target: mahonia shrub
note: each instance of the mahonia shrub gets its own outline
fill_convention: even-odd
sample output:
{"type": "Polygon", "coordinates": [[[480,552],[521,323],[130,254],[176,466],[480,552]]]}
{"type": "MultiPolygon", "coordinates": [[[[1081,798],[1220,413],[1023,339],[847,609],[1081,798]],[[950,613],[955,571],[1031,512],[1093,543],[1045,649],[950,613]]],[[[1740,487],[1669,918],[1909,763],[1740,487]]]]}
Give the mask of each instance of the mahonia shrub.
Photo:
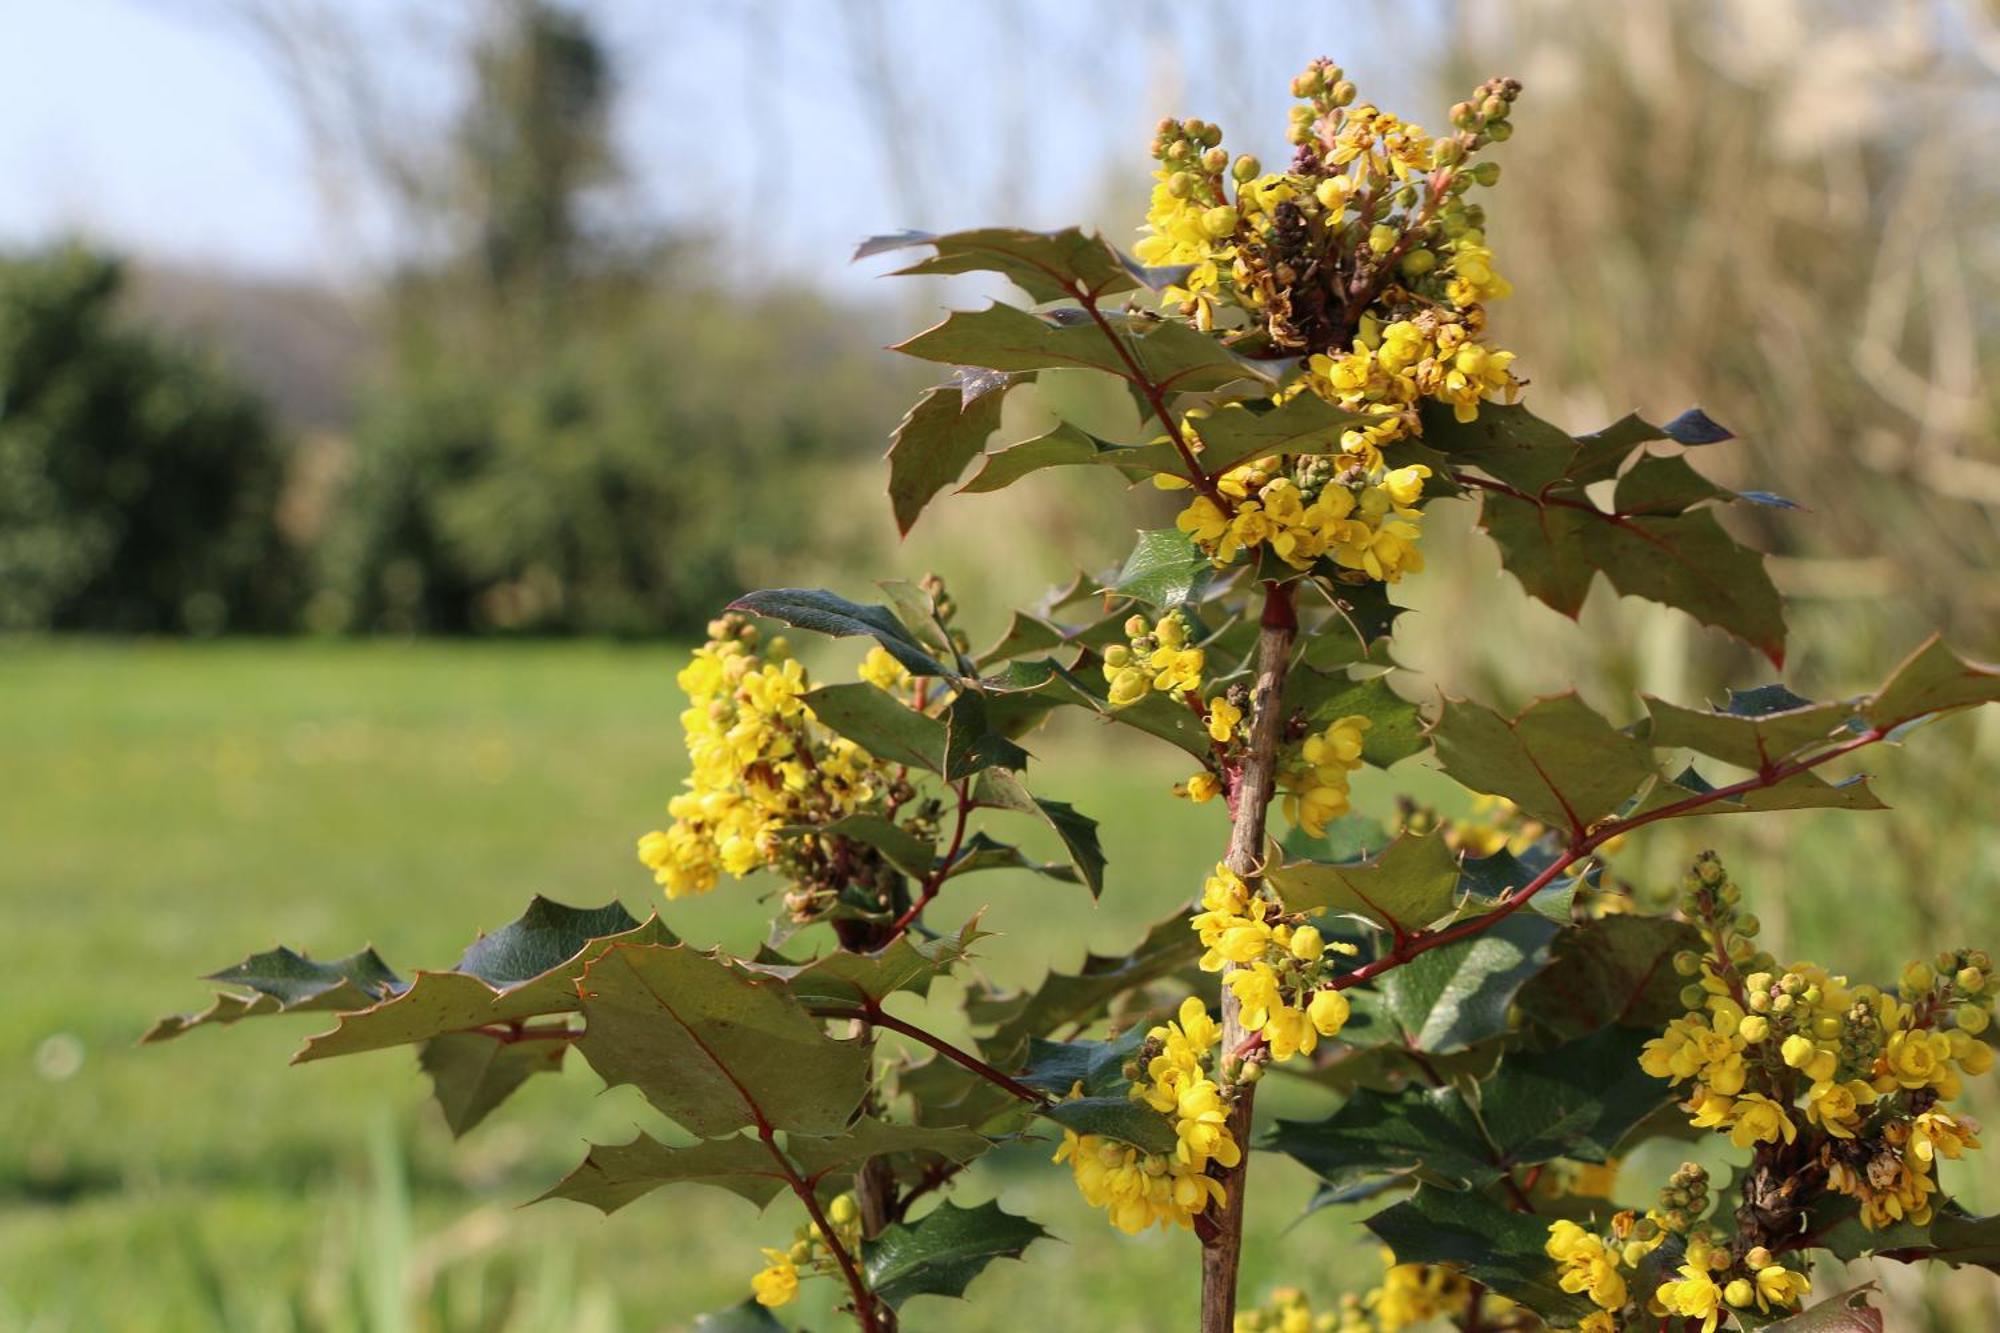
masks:
{"type": "Polygon", "coordinates": [[[1385,1332],[1440,1319],[1460,1329],[1882,1328],[1866,1288],[1829,1297],[1814,1286],[1815,1257],[2000,1264],[2000,1224],[1950,1202],[1950,1164],[1980,1143],[1954,1099],[1991,1066],[1992,959],[1957,946],[1892,978],[1853,980],[1837,960],[1779,962],[1717,858],[1700,856],[1680,887],[1629,883],[1614,860],[1628,833],[1696,816],[1883,807],[1848,756],[2000,695],[2000,672],[1926,642],[1867,694],[1819,703],[1767,682],[1706,708],[1651,698],[1620,724],[1567,693],[1509,715],[1461,698],[1421,708],[1390,686],[1397,582],[1421,575],[1424,514],[1438,501],[1470,502],[1526,593],[1574,616],[1596,577],[1740,638],[1781,668],[1786,628],[1762,558],[1717,522],[1720,508],[1785,502],[1710,482],[1693,461],[1731,436],[1699,411],[1574,435],[1531,414],[1514,359],[1488,339],[1486,304],[1506,297],[1476,192],[1494,186],[1520,85],[1483,83],[1435,136],[1368,103],[1323,59],[1295,80],[1289,161],[1272,172],[1197,119],[1159,125],[1156,186],[1134,255],[1079,230],[878,237],[859,253],[925,250],[906,274],[997,273],[1030,300],[953,313],[898,349],[951,369],[898,426],[888,456],[891,509],[905,531],[946,486],[986,493],[1055,467],[1093,468],[1184,497],[1174,525],[1142,534],[1122,568],[1077,577],[976,649],[941,582],[884,582],[881,602],[789,587],[736,600],[680,673],[690,777],[637,849],[668,902],[761,880],[775,911],[768,946],[744,959],[680,940],[670,918],[539,901],[448,968],[399,976],[371,951],[326,963],[280,949],[224,971],[215,1005],[151,1034],[304,1010],[332,1016],[300,1059],[414,1044],[452,1129],[467,1132],[526,1080],[578,1056],[609,1084],[633,1085],[690,1140],[599,1145],[547,1194],[613,1211],[662,1187],[696,1183],[797,1210],[796,1242],[764,1251],[744,1302],[702,1326],[768,1330],[805,1281],[829,1281],[861,1329],[895,1329],[913,1297],[959,1296],[984,1267],[1045,1235],[1036,1221],[950,1197],[965,1171],[999,1143],[1038,1138],[1112,1228],[1184,1232],[1204,1330],[1385,1332]],[[1084,713],[1178,751],[1191,772],[1160,799],[1225,804],[1229,841],[1162,896],[1163,917],[1128,949],[1013,991],[968,978],[952,1016],[931,988],[980,946],[972,875],[1010,870],[1100,891],[1108,868],[1090,815],[1034,792],[1031,736],[1061,712],[1084,713]],[[1237,1274],[1254,1152],[1288,1154],[1321,1179],[1320,1203],[1368,1204],[1385,1268],[1315,1297],[1290,1287],[1237,1309],[1237,1274]],[[1106,440],[1074,422],[992,448],[1004,400],[1050,370],[1108,376],[1144,408],[1138,438],[1106,440]],[[1352,775],[1422,754],[1475,798],[1461,818],[1407,800],[1372,814],[1351,809],[1352,775]],[[1717,1134],[1736,1166],[1721,1182],[1697,1162],[1649,1182],[1620,1167],[1642,1143],[1717,1134]],[[1316,1121],[1254,1120],[1259,1083],[1281,1075],[1336,1090],[1340,1106],[1316,1121]],[[778,628],[868,641],[854,679],[815,678],[778,628]]]}

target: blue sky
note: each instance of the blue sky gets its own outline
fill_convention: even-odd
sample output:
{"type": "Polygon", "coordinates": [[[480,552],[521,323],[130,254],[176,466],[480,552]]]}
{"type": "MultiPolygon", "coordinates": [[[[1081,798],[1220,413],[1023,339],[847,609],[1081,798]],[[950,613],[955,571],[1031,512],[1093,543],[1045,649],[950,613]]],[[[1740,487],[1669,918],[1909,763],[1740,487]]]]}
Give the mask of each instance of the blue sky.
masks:
{"type": "MultiPolygon", "coordinates": [[[[1252,0],[1225,25],[1216,6],[1129,0],[592,0],[623,75],[619,133],[632,179],[624,207],[710,233],[724,262],[742,276],[799,275],[850,287],[867,280],[844,263],[857,237],[910,225],[937,229],[999,221],[1051,226],[1088,216],[1121,233],[1142,202],[1150,124],[1169,109],[1223,120],[1236,145],[1280,157],[1285,83],[1312,54],[1343,59],[1368,90],[1435,121],[1439,111],[1394,76],[1399,62],[1360,55],[1369,18],[1389,11],[1369,4],[1252,0]]],[[[365,273],[402,243],[357,175],[325,171],[285,81],[226,0],[10,0],[0,61],[0,242],[16,244],[76,230],[136,252],[273,274],[340,278],[365,273]]],[[[389,115],[413,143],[446,122],[463,84],[449,51],[478,0],[303,0],[342,18],[365,45],[389,115]]]]}

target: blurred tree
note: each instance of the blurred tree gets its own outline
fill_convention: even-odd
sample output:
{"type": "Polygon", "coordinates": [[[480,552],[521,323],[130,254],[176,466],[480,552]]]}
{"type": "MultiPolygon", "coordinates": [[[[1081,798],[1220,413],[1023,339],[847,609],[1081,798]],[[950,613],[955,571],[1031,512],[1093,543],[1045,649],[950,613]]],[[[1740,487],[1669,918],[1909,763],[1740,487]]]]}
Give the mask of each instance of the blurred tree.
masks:
{"type": "Polygon", "coordinates": [[[881,377],[845,314],[798,294],[747,295],[706,285],[700,248],[616,219],[619,168],[610,130],[615,81],[610,59],[581,13],[539,0],[505,0],[471,48],[472,94],[449,143],[447,175],[407,199],[431,219],[418,233],[443,237],[442,255],[407,264],[388,281],[379,316],[388,356],[363,406],[353,476],[325,553],[326,587],[312,609],[315,625],[404,631],[641,633],[692,628],[814,532],[811,521],[749,527],[755,515],[811,512],[816,479],[881,438],[881,377]]]}
{"type": "Polygon", "coordinates": [[[62,629],[122,632],[277,630],[294,625],[301,569],[274,518],[288,458],[261,402],[216,365],[122,322],[116,305],[124,275],[116,261],[78,247],[0,260],[0,630],[62,629]]]}

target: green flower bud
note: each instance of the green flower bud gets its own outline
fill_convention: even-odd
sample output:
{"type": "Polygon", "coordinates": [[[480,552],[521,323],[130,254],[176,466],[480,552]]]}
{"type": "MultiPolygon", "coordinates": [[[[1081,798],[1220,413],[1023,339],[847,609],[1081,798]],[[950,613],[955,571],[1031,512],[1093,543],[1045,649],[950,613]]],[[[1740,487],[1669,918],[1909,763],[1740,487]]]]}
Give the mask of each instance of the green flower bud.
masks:
{"type": "Polygon", "coordinates": [[[1679,998],[1684,1008],[1691,1010],[1701,1009],[1704,1005],[1708,994],[1700,984],[1691,984],[1682,988],[1679,998]]]}
{"type": "Polygon", "coordinates": [[[1351,105],[1356,99],[1358,91],[1355,85],[1350,81],[1340,80],[1331,87],[1328,98],[1334,106],[1343,107],[1351,105]]]}
{"type": "Polygon", "coordinates": [[[1490,187],[1496,185],[1500,176],[1500,164],[1488,161],[1479,163],[1472,168],[1470,173],[1475,183],[1483,187],[1490,187]]]}
{"type": "Polygon", "coordinates": [[[1219,174],[1230,164],[1227,152],[1219,147],[1211,147],[1204,152],[1201,159],[1201,163],[1204,169],[1212,174],[1219,174]]]}
{"type": "Polygon", "coordinates": [[[1239,214],[1233,206],[1219,205],[1210,209],[1203,215],[1202,224],[1203,230],[1214,239],[1221,239],[1234,233],[1239,223],[1239,214]]]}
{"type": "Polygon", "coordinates": [[[1691,977],[1700,974],[1702,962],[1701,956],[1692,950],[1679,950],[1673,957],[1672,963],[1675,971],[1681,975],[1691,977]]]}
{"type": "Polygon", "coordinates": [[[1254,156],[1246,154],[1236,158],[1231,169],[1232,176],[1238,183],[1252,181],[1262,174],[1260,161],[1254,156]]]}
{"type": "Polygon", "coordinates": [[[1510,122],[1503,120],[1489,123],[1485,128],[1484,134],[1494,142],[1504,142],[1512,137],[1513,128],[1510,122]]]}
{"type": "Polygon", "coordinates": [[[1988,1011],[1979,1005],[1969,1003],[1958,1006],[1954,1011],[1954,1021],[1959,1029],[1969,1035],[1976,1036],[1985,1031],[1991,1021],[1988,1011]]]}
{"type": "Polygon", "coordinates": [[[1955,982],[1961,990],[1968,994],[1978,994],[1983,990],[1986,980],[1984,972],[1978,967],[1969,965],[1958,970],[1954,977],[1955,982]]]}
{"type": "Polygon", "coordinates": [[[1412,278],[1418,278],[1432,271],[1437,265],[1437,255],[1428,249],[1413,249],[1402,258],[1400,266],[1402,272],[1412,278]]]}
{"type": "Polygon", "coordinates": [[[1186,199],[1194,192],[1195,180],[1191,172],[1179,171],[1171,175],[1166,182],[1166,189],[1170,196],[1179,199],[1186,199]]]}
{"type": "Polygon", "coordinates": [[[1369,249],[1377,255],[1384,255],[1394,248],[1401,235],[1399,229],[1389,224],[1378,223],[1371,229],[1368,241],[1369,249]]]}

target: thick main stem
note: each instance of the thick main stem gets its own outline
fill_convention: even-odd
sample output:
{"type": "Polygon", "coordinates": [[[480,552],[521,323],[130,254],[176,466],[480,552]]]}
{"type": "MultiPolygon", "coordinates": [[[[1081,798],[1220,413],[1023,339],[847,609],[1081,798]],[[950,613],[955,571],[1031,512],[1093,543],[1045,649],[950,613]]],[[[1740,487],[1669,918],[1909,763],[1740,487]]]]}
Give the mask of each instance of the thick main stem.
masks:
{"type": "MultiPolygon", "coordinates": [[[[1275,793],[1277,758],[1284,734],[1283,693],[1297,625],[1291,585],[1269,584],[1266,589],[1253,698],[1253,725],[1235,790],[1230,841],[1225,860],[1229,868],[1253,888],[1261,874],[1268,804],[1275,793]]],[[[1204,1246],[1200,1328],[1203,1333],[1230,1333],[1233,1328],[1243,1232],[1254,1084],[1236,1083],[1228,1128],[1243,1152],[1239,1165],[1222,1173],[1224,1204],[1214,1218],[1216,1228],[1204,1246]]],[[[1221,1060],[1227,1072],[1246,1040],[1235,996],[1226,983],[1233,966],[1225,970],[1221,1002],[1221,1060]]]]}

